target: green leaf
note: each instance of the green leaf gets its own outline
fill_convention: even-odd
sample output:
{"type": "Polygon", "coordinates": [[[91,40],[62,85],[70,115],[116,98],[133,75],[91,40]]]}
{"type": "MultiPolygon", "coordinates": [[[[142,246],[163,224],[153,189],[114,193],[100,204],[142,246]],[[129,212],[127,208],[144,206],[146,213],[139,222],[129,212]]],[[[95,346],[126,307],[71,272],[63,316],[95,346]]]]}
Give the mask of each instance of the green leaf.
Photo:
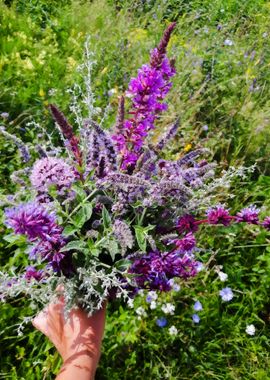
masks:
{"type": "Polygon", "coordinates": [[[73,218],[73,223],[77,228],[81,228],[85,223],[86,222],[91,218],[92,214],[92,204],[90,203],[85,203],[87,204],[83,204],[79,211],[77,212],[73,218]]]}
{"type": "Polygon", "coordinates": [[[103,224],[105,228],[109,228],[109,227],[111,224],[111,218],[109,213],[105,206],[104,206],[102,210],[102,214],[103,224]]]}
{"type": "Polygon", "coordinates": [[[73,189],[76,193],[77,194],[83,199],[86,197],[86,192],[78,185],[74,184],[72,187],[72,191],[73,189]]]}
{"type": "Polygon", "coordinates": [[[69,251],[71,250],[84,251],[86,248],[86,243],[85,241],[77,240],[73,240],[75,241],[71,241],[65,246],[61,249],[61,252],[69,251]]]}
{"type": "Polygon", "coordinates": [[[76,226],[72,225],[67,225],[64,229],[62,234],[65,236],[69,236],[72,235],[78,230],[76,226]]]}
{"type": "Polygon", "coordinates": [[[146,240],[146,236],[145,229],[141,226],[134,226],[136,238],[140,249],[144,252],[146,252],[146,244],[147,244],[146,240]]]}

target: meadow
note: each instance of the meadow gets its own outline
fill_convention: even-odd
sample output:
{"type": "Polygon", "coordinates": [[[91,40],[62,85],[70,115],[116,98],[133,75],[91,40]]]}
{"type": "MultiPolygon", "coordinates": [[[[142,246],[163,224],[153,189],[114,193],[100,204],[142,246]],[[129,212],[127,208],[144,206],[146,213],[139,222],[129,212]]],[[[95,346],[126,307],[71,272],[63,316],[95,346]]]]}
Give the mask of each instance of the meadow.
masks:
{"type": "MultiPolygon", "coordinates": [[[[119,96],[126,90],[129,80],[143,63],[148,62],[149,52],[156,44],[169,22],[177,20],[177,26],[169,46],[169,55],[175,57],[176,74],[168,100],[169,110],[159,119],[158,134],[170,123],[180,116],[180,127],[176,141],[168,148],[167,157],[176,157],[195,148],[208,147],[220,173],[230,166],[257,166],[245,179],[235,179],[230,189],[223,188],[221,198],[227,197],[229,208],[234,212],[251,203],[261,208],[265,215],[270,214],[270,69],[270,3],[265,0],[147,0],[48,1],[42,0],[0,0],[0,123],[27,142],[38,141],[37,122],[50,134],[55,128],[47,107],[51,103],[57,104],[68,116],[71,99],[70,88],[81,80],[78,68],[83,59],[83,46],[88,35],[95,62],[92,80],[97,105],[100,109],[100,120],[106,112],[104,127],[109,128],[114,122],[119,96]]],[[[270,297],[270,234],[256,227],[232,225],[225,230],[217,225],[211,235],[209,226],[204,226],[198,243],[208,249],[200,254],[203,262],[214,268],[219,266],[229,277],[224,285],[214,270],[200,275],[182,286],[180,290],[160,296],[157,309],[151,310],[145,296],[137,297],[133,308],[116,301],[108,305],[106,329],[101,360],[96,380],[141,379],[226,380],[232,379],[263,380],[270,379],[270,297]],[[174,313],[165,315],[169,324],[161,328],[155,321],[163,316],[162,306],[165,302],[175,305],[174,313]],[[225,304],[220,298],[219,290],[227,285],[234,291],[234,298],[225,304]],[[199,300],[203,306],[198,324],[192,320],[194,302],[199,300]],[[245,329],[252,324],[256,327],[255,335],[249,335],[245,329]],[[170,334],[170,326],[176,326],[177,334],[170,334]]],[[[21,337],[17,335],[16,328],[22,317],[29,314],[30,305],[27,299],[22,298],[0,305],[0,379],[54,379],[62,361],[51,344],[30,325],[26,326],[21,337]]],[[[0,196],[15,190],[9,174],[15,169],[20,169],[20,160],[15,146],[0,135],[0,196]]],[[[3,238],[6,228],[3,223],[3,213],[0,209],[0,265],[6,269],[27,263],[25,254],[21,248],[3,238]]]]}

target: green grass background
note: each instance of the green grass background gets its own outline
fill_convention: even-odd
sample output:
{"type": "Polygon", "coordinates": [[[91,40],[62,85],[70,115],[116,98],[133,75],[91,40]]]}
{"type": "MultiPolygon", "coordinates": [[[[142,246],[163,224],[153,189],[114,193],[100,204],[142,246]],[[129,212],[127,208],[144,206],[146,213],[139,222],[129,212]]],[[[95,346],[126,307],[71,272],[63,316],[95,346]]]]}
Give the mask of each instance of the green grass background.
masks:
{"type": "MultiPolygon", "coordinates": [[[[169,108],[159,122],[159,131],[178,116],[181,116],[181,126],[175,143],[171,145],[168,154],[182,154],[184,150],[201,146],[210,147],[214,161],[218,161],[221,167],[257,164],[255,172],[244,181],[236,181],[231,191],[236,196],[228,202],[233,212],[251,203],[263,208],[265,214],[270,213],[270,26],[270,2],[262,0],[170,0],[164,1],[100,0],[96,1],[30,0],[0,1],[0,112],[9,112],[10,116],[7,129],[27,141],[35,140],[37,131],[26,124],[31,120],[40,121],[48,131],[53,131],[53,125],[46,107],[48,103],[55,102],[68,116],[70,97],[66,90],[75,82],[81,81],[76,68],[82,61],[83,45],[87,34],[91,36],[90,43],[96,62],[93,75],[93,85],[98,106],[104,109],[109,102],[113,105],[105,126],[110,127],[114,121],[118,95],[125,90],[130,79],[140,65],[148,61],[149,50],[157,43],[169,21],[177,21],[177,27],[169,46],[169,54],[176,57],[177,74],[174,80],[174,86],[168,98],[169,108]],[[108,91],[114,89],[114,94],[109,96],[108,91]]],[[[179,293],[164,296],[164,300],[173,301],[176,306],[176,314],[167,319],[180,330],[175,339],[168,334],[168,328],[159,329],[154,322],[160,311],[149,311],[147,317],[140,322],[133,311],[120,304],[109,305],[102,357],[96,378],[102,380],[172,379],[203,380],[252,379],[261,380],[270,379],[269,344],[270,301],[269,297],[270,275],[270,235],[260,229],[248,226],[236,227],[201,230],[199,245],[217,251],[212,264],[223,265],[223,269],[229,276],[228,284],[236,295],[230,303],[221,303],[218,293],[222,286],[215,273],[201,274],[195,281],[183,286],[179,293]],[[191,319],[193,301],[199,298],[204,307],[199,325],[194,326],[191,319]],[[253,338],[245,333],[246,324],[256,325],[256,334],[253,338]]],[[[54,379],[61,362],[52,345],[38,332],[28,325],[22,337],[17,336],[15,329],[21,318],[30,313],[30,306],[25,298],[0,306],[0,379],[54,379]]],[[[0,136],[0,192],[7,193],[14,189],[8,175],[21,164],[15,147],[0,136]]],[[[19,248],[9,247],[3,239],[5,227],[0,223],[0,264],[7,269],[26,260],[19,248]]],[[[136,306],[146,306],[144,299],[137,299],[136,306]]],[[[206,263],[210,255],[206,250],[201,259],[206,263]]]]}

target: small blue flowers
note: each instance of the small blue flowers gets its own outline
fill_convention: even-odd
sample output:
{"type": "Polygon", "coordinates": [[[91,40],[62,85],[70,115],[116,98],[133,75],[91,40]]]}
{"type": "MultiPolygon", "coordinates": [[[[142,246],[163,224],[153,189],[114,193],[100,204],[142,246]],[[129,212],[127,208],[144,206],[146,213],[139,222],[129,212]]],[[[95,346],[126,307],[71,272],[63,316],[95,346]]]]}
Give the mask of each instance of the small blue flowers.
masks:
{"type": "Polygon", "coordinates": [[[204,310],[203,309],[202,305],[200,301],[196,301],[193,307],[196,312],[200,311],[204,310]]]}
{"type": "Polygon", "coordinates": [[[200,318],[197,314],[193,314],[192,317],[193,322],[197,324],[200,322],[200,318]]]}
{"type": "Polygon", "coordinates": [[[227,287],[225,288],[223,288],[219,293],[219,294],[221,297],[223,301],[227,302],[232,300],[234,296],[233,292],[232,292],[231,288],[227,287]]]}
{"type": "Polygon", "coordinates": [[[167,324],[168,323],[166,318],[164,317],[160,317],[162,318],[158,318],[156,321],[157,326],[162,328],[166,326],[167,324]]]}

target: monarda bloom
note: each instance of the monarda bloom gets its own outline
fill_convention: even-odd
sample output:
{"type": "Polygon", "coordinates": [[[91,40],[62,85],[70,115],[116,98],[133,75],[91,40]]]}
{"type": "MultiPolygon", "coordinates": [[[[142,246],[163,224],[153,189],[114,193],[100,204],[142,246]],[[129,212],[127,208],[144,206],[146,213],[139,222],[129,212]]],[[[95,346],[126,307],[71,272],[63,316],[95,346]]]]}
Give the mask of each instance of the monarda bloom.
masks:
{"type": "Polygon", "coordinates": [[[230,223],[232,218],[231,217],[228,210],[227,210],[223,207],[219,205],[218,205],[213,208],[208,209],[207,214],[207,222],[210,224],[223,224],[224,226],[228,226],[230,223]]]}
{"type": "Polygon", "coordinates": [[[51,186],[55,186],[60,193],[64,191],[69,188],[76,179],[76,175],[74,169],[62,159],[53,157],[47,157],[36,161],[33,167],[32,172],[30,176],[30,180],[32,185],[38,192],[43,193],[47,193],[51,186]]]}
{"type": "Polygon", "coordinates": [[[46,240],[51,240],[54,235],[59,235],[62,231],[61,227],[56,224],[56,219],[54,213],[48,213],[43,207],[36,203],[30,203],[26,204],[23,204],[16,207],[5,210],[6,222],[5,220],[7,226],[12,228],[16,234],[22,234],[27,236],[30,241],[33,241],[37,239],[46,240]]]}

